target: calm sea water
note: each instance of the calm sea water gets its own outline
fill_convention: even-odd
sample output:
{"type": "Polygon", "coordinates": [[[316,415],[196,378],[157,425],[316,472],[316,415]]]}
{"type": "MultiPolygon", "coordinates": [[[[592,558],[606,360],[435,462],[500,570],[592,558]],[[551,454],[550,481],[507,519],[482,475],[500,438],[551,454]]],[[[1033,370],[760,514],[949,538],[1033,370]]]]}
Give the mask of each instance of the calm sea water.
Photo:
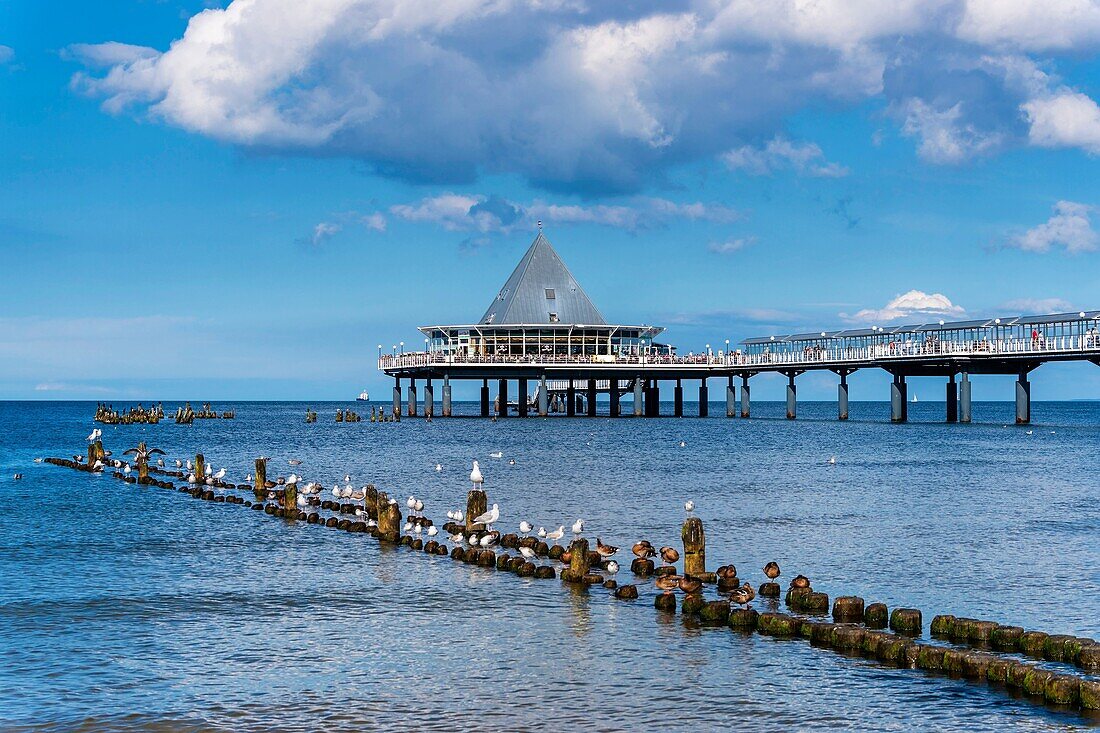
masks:
{"type": "MultiPolygon", "coordinates": [[[[745,725],[752,729],[965,730],[1064,730],[1095,725],[1096,720],[1014,699],[1000,689],[841,656],[803,643],[696,627],[653,610],[651,583],[636,602],[615,601],[603,588],[575,591],[555,581],[533,581],[378,544],[367,536],[347,534],[33,462],[33,457],[83,452],[95,405],[88,403],[0,403],[0,493],[5,515],[0,540],[0,728],[59,730],[338,730],[407,729],[693,730],[745,725]]],[[[522,518],[551,528],[584,517],[592,535],[625,547],[643,536],[659,545],[678,544],[684,499],[693,499],[706,526],[708,565],[736,562],[741,576],[759,584],[766,561],[778,560],[786,578],[804,572],[818,590],[923,609],[926,623],[937,613],[953,613],[1100,639],[1100,403],[1035,403],[1033,426],[1015,427],[1011,403],[975,403],[975,425],[941,425],[943,404],[912,404],[909,425],[890,425],[886,403],[852,403],[852,421],[837,423],[830,403],[802,403],[799,421],[782,420],[783,404],[754,403],[755,419],[468,419],[336,425],[333,405],[319,405],[320,423],[304,424],[305,403],[217,404],[237,412],[236,420],[103,428],[105,446],[117,454],[143,440],[181,459],[200,451],[240,482],[260,453],[271,457],[271,473],[288,472],[287,458],[304,461],[295,471],[330,485],[346,473],[403,497],[415,492],[436,520],[464,503],[470,459],[480,459],[490,500],[501,505],[500,528],[513,530],[522,518]]]]}

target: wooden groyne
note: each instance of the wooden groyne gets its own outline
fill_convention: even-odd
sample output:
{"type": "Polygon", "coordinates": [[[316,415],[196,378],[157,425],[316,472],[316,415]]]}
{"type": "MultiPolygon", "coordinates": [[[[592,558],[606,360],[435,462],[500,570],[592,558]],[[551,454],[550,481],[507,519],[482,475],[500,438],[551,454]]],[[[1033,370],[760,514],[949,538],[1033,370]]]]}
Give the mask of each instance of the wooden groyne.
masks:
{"type": "Polygon", "coordinates": [[[763,569],[766,580],[756,588],[739,580],[734,564],[722,565],[712,572],[706,569],[706,537],[701,519],[689,515],[681,528],[682,553],[674,547],[656,548],[646,539],[632,545],[634,583],[621,584],[616,580],[618,548],[597,541],[594,549],[580,532],[566,546],[537,536],[504,533],[472,520],[485,516],[489,498],[481,487],[468,492],[466,508],[440,527],[417,509],[403,518],[402,504],[370,484],[353,493],[357,498],[321,499],[319,485],[293,476],[269,479],[267,458],[256,458],[254,483],[232,484],[205,474],[206,456],[196,453],[191,471],[171,470],[148,462],[162,452],[143,443],[125,452],[137,460],[138,476],[132,476],[129,464],[110,457],[100,440],[89,443],[87,458],[47,458],[44,462],[85,472],[105,472],[127,483],[177,490],[175,483],[156,476],[184,479],[178,490],[198,500],[241,506],[266,516],[364,535],[417,552],[450,557],[452,561],[534,579],[556,579],[580,587],[602,586],[620,600],[638,600],[641,588],[651,580],[657,591],[652,600],[658,613],[678,613],[703,626],[726,628],[737,633],[757,633],[777,639],[805,640],[815,647],[868,658],[890,666],[992,685],[1035,702],[1084,711],[1100,711],[1100,645],[1093,639],[1026,629],[1020,626],[943,614],[932,617],[929,640],[923,640],[924,616],[918,608],[894,608],[850,594],[831,599],[801,574],[792,578],[783,600],[787,612],[779,612],[779,564],[770,563],[763,569]],[[750,606],[757,594],[776,610],[760,612],[750,606]],[[679,574],[675,565],[683,556],[684,572],[679,574]],[[716,597],[706,598],[712,585],[716,597]]]}

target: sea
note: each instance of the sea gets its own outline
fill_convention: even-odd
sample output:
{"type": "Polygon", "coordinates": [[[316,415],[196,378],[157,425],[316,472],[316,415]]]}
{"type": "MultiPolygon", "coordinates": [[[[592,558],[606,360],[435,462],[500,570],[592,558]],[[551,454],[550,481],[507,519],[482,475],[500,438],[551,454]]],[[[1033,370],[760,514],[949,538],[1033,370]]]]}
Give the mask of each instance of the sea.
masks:
{"type": "MultiPolygon", "coordinates": [[[[522,520],[551,530],[584,519],[584,537],[620,547],[618,583],[638,583],[638,600],[618,600],[603,586],[582,588],[475,567],[348,533],[37,462],[36,457],[84,455],[96,404],[87,402],[0,402],[0,729],[7,731],[726,730],[1074,730],[1096,727],[1100,718],[1016,697],[1002,687],[890,666],[788,640],[701,626],[692,619],[654,610],[654,584],[629,573],[630,545],[641,539],[678,547],[688,499],[705,525],[707,566],[735,563],[740,577],[758,585],[767,561],[780,563],[782,584],[803,573],[818,591],[923,610],[925,640],[932,616],[945,613],[1100,639],[1100,402],[1034,402],[1032,425],[1015,426],[1013,403],[975,403],[973,424],[944,424],[944,403],[911,404],[906,424],[890,424],[887,402],[852,402],[849,421],[837,422],[835,403],[802,402],[797,420],[785,420],[783,403],[756,402],[752,419],[726,419],[722,402],[701,418],[478,418],[476,403],[456,403],[457,418],[371,424],[367,403],[227,402],[213,405],[236,418],[102,427],[105,447],[117,457],[140,441],[166,452],[169,465],[200,453],[231,482],[243,482],[257,456],[269,456],[269,477],[294,472],[330,488],[349,474],[356,487],[370,483],[398,498],[418,497],[437,524],[465,503],[472,460],[479,460],[489,501],[499,505],[498,530],[515,532],[522,520]],[[362,423],[336,423],[338,408],[368,415],[362,423]],[[307,407],[320,413],[315,425],[304,422],[307,407]]],[[[756,610],[783,610],[781,601],[756,598],[756,610]]]]}

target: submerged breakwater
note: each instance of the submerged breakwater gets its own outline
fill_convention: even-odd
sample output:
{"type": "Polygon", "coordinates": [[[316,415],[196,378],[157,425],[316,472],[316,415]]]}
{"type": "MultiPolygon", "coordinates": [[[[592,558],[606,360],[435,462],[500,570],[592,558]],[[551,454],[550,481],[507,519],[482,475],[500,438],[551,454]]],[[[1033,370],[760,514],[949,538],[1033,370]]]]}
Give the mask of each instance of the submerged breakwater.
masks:
{"type": "MultiPolygon", "coordinates": [[[[691,711],[668,727],[715,724],[729,714],[729,704],[773,725],[802,721],[801,728],[863,718],[871,728],[878,703],[896,707],[893,717],[927,729],[928,723],[997,725],[1005,705],[1018,705],[1015,727],[1087,724],[1088,666],[1070,640],[1095,635],[1095,555],[1085,536],[1096,524],[1086,465],[1073,463],[1073,442],[1095,438],[1100,420],[1085,409],[1056,424],[1053,439],[1033,454],[1019,430],[976,425],[967,439],[991,446],[1010,439],[1018,456],[1009,462],[1028,475],[1027,456],[1049,454],[1053,444],[1069,465],[1036,491],[1046,492],[1047,505],[1032,509],[1033,520],[1019,510],[1033,504],[1004,466],[992,468],[997,485],[965,513],[944,513],[988,478],[969,475],[975,442],[956,454],[961,470],[944,461],[947,443],[935,426],[843,425],[846,432],[879,434],[871,456],[854,442],[846,450],[833,431],[807,420],[788,431],[788,423],[755,421],[755,436],[724,421],[537,421],[509,424],[503,430],[480,421],[427,424],[420,420],[380,427],[353,437],[333,426],[318,440],[320,425],[302,427],[300,406],[237,406],[238,420],[180,436],[179,426],[141,435],[174,457],[201,448],[233,473],[251,472],[255,455],[275,454],[268,464],[300,459],[302,475],[342,477],[345,471],[402,499],[409,493],[426,499],[425,515],[437,517],[456,503],[466,504],[468,460],[482,460],[489,502],[500,502],[500,550],[425,553],[454,523],[431,540],[401,531],[398,543],[367,541],[368,517],[307,503],[286,505],[286,490],[250,496],[239,475],[219,490],[192,486],[192,495],[296,517],[282,520],[208,503],[165,501],[179,494],[45,467],[5,491],[36,492],[45,483],[50,501],[81,493],[83,525],[68,525],[63,501],[31,522],[55,522],[71,534],[56,536],[56,544],[100,548],[101,569],[85,554],[72,563],[79,592],[67,580],[74,574],[44,584],[16,587],[4,607],[4,630],[24,632],[32,616],[50,626],[56,597],[81,617],[80,603],[120,598],[120,583],[137,582],[189,594],[193,621],[179,619],[167,596],[134,597],[130,620],[141,606],[162,608],[153,628],[139,622],[128,659],[148,659],[158,628],[207,634],[213,657],[161,657],[177,706],[171,711],[142,694],[123,695],[154,719],[169,719],[188,701],[219,727],[258,727],[272,719],[246,702],[234,683],[204,681],[219,666],[247,669],[303,702],[291,717],[302,728],[324,718],[313,696],[341,699],[349,721],[378,713],[378,699],[347,698],[341,678],[371,689],[404,681],[462,701],[473,692],[458,682],[464,658],[479,690],[485,684],[508,692],[499,698],[498,724],[533,725],[560,692],[533,680],[573,660],[589,681],[572,691],[590,704],[584,712],[616,727],[659,724],[663,716],[610,698],[617,690],[626,697],[639,670],[662,695],[677,700],[672,674],[714,687],[714,705],[691,711]],[[715,573],[700,593],[689,585],[674,613],[655,612],[654,580],[627,571],[631,543],[650,538],[655,546],[673,545],[715,573]],[[536,545],[514,536],[520,520],[556,527],[582,516],[588,521],[583,537],[620,545],[618,574],[600,572],[607,559],[573,547],[572,559],[588,559],[587,568],[551,561],[536,545]],[[245,650],[267,649],[265,627],[306,644],[328,661],[309,661],[280,643],[268,651],[283,659],[291,678],[259,673],[245,650]],[[1011,649],[992,644],[995,628],[982,618],[1045,631],[1047,640],[1067,633],[1030,663],[1018,642],[1011,649]],[[932,615],[949,612],[964,620],[945,640],[912,640],[904,608],[924,608],[920,632],[932,615]],[[1014,589],[1038,587],[1047,564],[1044,542],[1058,542],[1058,571],[1073,581],[1061,597],[1024,596],[1014,589]],[[124,573],[88,582],[115,567],[118,549],[160,537],[181,543],[167,552],[143,551],[124,573]],[[783,599],[760,568],[777,558],[784,571],[779,581],[806,573],[815,587],[783,599]],[[733,562],[756,593],[753,614],[717,590],[736,587],[733,562]],[[359,646],[353,629],[385,623],[395,642],[385,647],[359,646]],[[685,498],[706,530],[706,550],[690,547],[694,534],[682,526],[685,498]],[[776,638],[805,636],[813,643],[865,655],[836,657],[776,638]],[[878,696],[825,702],[816,693],[833,688],[878,696]],[[1014,546],[1017,556],[984,559],[978,536],[1002,549],[1014,546]],[[1018,702],[1010,696],[1038,692],[1065,707],[1018,702]],[[514,571],[517,580],[495,580],[477,565],[514,571]],[[726,642],[705,627],[717,625],[761,634],[729,634],[726,642]],[[1029,669],[999,678],[1001,657],[1029,669]],[[338,639],[351,656],[338,659],[323,651],[338,639]],[[217,617],[239,632],[227,637],[209,625],[217,617]],[[970,583],[982,580],[980,605],[966,591],[970,583]],[[1066,513],[1067,501],[1078,508],[1057,526],[1046,519],[1066,513]],[[938,492],[931,479],[954,483],[951,492],[938,492]],[[525,558],[518,549],[533,544],[537,557],[525,558]],[[979,687],[949,677],[994,681],[979,687]],[[1000,523],[1016,535],[988,532],[1000,523]],[[886,617],[895,634],[876,629],[886,617]]],[[[49,665],[35,651],[9,648],[22,674],[44,674],[49,665]]],[[[447,702],[428,703],[433,721],[478,721],[447,702]]],[[[21,553],[38,546],[49,568],[56,550],[24,533],[24,544],[13,547],[12,565],[26,562],[21,553]]],[[[140,427],[112,427],[103,441],[118,454],[140,427]]],[[[99,647],[97,626],[113,627],[110,614],[83,623],[92,648],[99,647]]],[[[57,453],[84,433],[55,424],[57,453]]],[[[413,702],[389,698],[389,715],[412,716],[413,702]]],[[[54,670],[72,680],[69,654],[54,670]]],[[[126,666],[106,673],[127,680],[126,666]]]]}

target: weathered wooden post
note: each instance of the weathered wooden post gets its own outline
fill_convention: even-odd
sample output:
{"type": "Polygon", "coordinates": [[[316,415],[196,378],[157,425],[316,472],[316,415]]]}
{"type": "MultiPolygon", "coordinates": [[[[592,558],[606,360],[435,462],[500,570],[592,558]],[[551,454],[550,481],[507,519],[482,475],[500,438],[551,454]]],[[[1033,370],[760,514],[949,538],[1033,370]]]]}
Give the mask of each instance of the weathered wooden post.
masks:
{"type": "Polygon", "coordinates": [[[298,510],[297,503],[297,483],[287,483],[284,488],[284,494],[283,507],[286,513],[285,516],[291,519],[296,519],[298,510]]]}
{"type": "Polygon", "coordinates": [[[195,474],[197,484],[203,484],[205,480],[205,463],[203,454],[199,453],[196,456],[194,466],[194,476],[195,474]]]}
{"type": "Polygon", "coordinates": [[[266,458],[261,457],[255,460],[255,473],[254,494],[258,502],[262,501],[266,495],[266,458]]]}
{"type": "Polygon", "coordinates": [[[570,563],[568,568],[563,572],[562,576],[563,580],[570,582],[582,582],[590,570],[589,551],[589,547],[588,540],[584,538],[576,538],[572,543],[569,550],[570,558],[570,563]]]}
{"type": "Polygon", "coordinates": [[[474,524],[473,519],[487,512],[487,496],[484,490],[480,489],[472,489],[468,493],[466,516],[466,531],[482,531],[486,528],[484,524],[474,524]]]}
{"type": "Polygon", "coordinates": [[[368,484],[365,490],[365,496],[364,503],[368,518],[377,521],[378,517],[378,499],[379,493],[373,484],[368,484]]]}
{"type": "Polygon", "coordinates": [[[399,541],[401,532],[401,511],[396,502],[391,502],[386,492],[379,492],[377,497],[378,513],[378,538],[384,541],[395,543],[399,541]]]}
{"type": "Polygon", "coordinates": [[[97,450],[96,443],[89,443],[87,454],[87,467],[89,471],[92,471],[97,458],[97,450]]]}
{"type": "Polygon", "coordinates": [[[701,519],[693,516],[685,520],[682,529],[682,538],[684,550],[683,557],[685,574],[701,578],[705,575],[705,535],[701,519]]]}
{"type": "Polygon", "coordinates": [[[138,483],[145,484],[149,481],[149,475],[148,458],[145,454],[139,453],[136,459],[136,462],[138,470],[138,483]]]}

